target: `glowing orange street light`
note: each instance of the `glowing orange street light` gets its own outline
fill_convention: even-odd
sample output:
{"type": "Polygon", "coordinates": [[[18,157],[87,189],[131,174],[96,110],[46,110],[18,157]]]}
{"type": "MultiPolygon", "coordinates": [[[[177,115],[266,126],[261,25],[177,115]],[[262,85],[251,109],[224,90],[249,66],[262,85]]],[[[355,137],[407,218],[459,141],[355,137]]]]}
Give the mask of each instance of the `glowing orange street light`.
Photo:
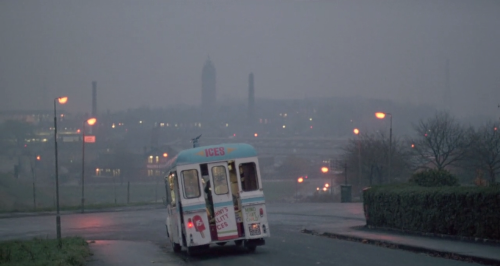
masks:
{"type": "Polygon", "coordinates": [[[254,137],[258,137],[258,134],[256,133],[254,133],[254,137]]]}
{"type": "Polygon", "coordinates": [[[40,161],[41,159],[40,155],[37,155],[36,160],[40,161]]]}
{"type": "Polygon", "coordinates": [[[325,187],[323,189],[323,191],[327,192],[325,191],[329,190],[325,187]]]}
{"type": "Polygon", "coordinates": [[[360,133],[359,129],[356,128],[353,130],[354,134],[358,135],[360,133]]]}
{"type": "Polygon", "coordinates": [[[163,157],[166,157],[164,158],[168,157],[168,153],[163,153],[163,157]]]}
{"type": "Polygon", "coordinates": [[[57,98],[57,99],[60,104],[64,104],[67,103],[68,99],[68,97],[66,96],[61,97],[57,98]]]}
{"type": "Polygon", "coordinates": [[[91,126],[95,124],[97,120],[95,119],[97,118],[89,118],[87,121],[87,123],[91,126]]]}
{"type": "Polygon", "coordinates": [[[411,148],[414,148],[416,146],[413,144],[411,144],[411,148]]]}
{"type": "Polygon", "coordinates": [[[299,177],[297,180],[298,183],[302,183],[304,181],[303,177],[299,177]]]}
{"type": "Polygon", "coordinates": [[[329,184],[327,183],[325,183],[325,187],[328,188],[329,186],[329,184]]]}
{"type": "Polygon", "coordinates": [[[378,119],[384,119],[386,115],[386,113],[380,112],[376,112],[375,115],[378,119]]]}
{"type": "Polygon", "coordinates": [[[319,189],[321,188],[317,187],[317,191],[321,190],[319,189]]]}
{"type": "Polygon", "coordinates": [[[324,173],[328,173],[329,170],[327,166],[326,168],[325,166],[321,168],[321,172],[324,173]]]}

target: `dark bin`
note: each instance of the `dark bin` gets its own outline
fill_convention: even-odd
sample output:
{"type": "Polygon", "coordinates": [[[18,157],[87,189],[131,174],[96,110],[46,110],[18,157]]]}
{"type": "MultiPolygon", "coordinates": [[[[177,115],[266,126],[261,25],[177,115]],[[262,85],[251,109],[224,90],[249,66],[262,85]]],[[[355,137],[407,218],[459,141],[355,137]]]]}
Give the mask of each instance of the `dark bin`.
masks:
{"type": "Polygon", "coordinates": [[[341,185],[341,203],[351,202],[351,196],[352,186],[350,185],[341,185]]]}

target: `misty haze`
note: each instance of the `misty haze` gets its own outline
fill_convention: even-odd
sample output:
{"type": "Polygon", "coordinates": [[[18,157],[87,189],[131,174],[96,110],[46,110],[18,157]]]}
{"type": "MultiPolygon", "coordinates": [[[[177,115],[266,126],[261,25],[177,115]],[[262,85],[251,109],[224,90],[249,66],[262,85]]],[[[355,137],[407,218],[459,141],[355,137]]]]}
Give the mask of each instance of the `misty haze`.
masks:
{"type": "Polygon", "coordinates": [[[497,106],[500,96],[500,55],[497,50],[500,45],[500,5],[494,1],[218,1],[126,1],[112,0],[89,2],[47,1],[1,1],[0,6],[0,72],[1,110],[51,110],[51,99],[63,93],[72,99],[67,108],[74,112],[91,112],[91,80],[99,83],[99,110],[117,111],[146,106],[163,108],[175,105],[199,106],[201,102],[201,69],[209,56],[217,69],[217,103],[247,99],[247,76],[252,71],[256,77],[256,99],[290,99],[360,97],[370,99],[381,99],[406,104],[429,104],[439,108],[446,104],[455,115],[462,116],[483,115],[498,116],[497,106]]]}
{"type": "MultiPolygon", "coordinates": [[[[91,266],[176,262],[200,265],[325,265],[468,265],[464,262],[500,264],[500,185],[500,0],[115,0],[0,0],[0,242],[0,254],[11,254],[9,240],[56,239],[54,249],[60,256],[61,236],[82,236],[80,243],[93,252],[82,254],[82,260],[91,266]],[[211,253],[193,257],[194,252],[209,247],[211,253]]],[[[39,262],[38,254],[29,252],[21,256],[39,262]]],[[[19,265],[0,255],[0,264],[19,265]]]]}

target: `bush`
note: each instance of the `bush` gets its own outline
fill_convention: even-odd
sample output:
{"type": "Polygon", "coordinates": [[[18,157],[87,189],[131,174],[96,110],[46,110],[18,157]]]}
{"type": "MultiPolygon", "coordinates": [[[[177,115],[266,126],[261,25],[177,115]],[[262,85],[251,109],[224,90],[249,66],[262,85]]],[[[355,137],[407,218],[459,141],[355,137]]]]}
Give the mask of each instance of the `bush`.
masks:
{"type": "Polygon", "coordinates": [[[422,187],[409,184],[400,184],[387,186],[376,186],[364,191],[363,195],[364,203],[364,208],[367,225],[372,226],[429,233],[452,235],[500,240],[500,187],[422,187]]]}
{"type": "Polygon", "coordinates": [[[447,170],[440,170],[431,169],[424,171],[413,174],[409,181],[410,183],[425,187],[429,187],[452,186],[458,186],[458,179],[447,170]]]}

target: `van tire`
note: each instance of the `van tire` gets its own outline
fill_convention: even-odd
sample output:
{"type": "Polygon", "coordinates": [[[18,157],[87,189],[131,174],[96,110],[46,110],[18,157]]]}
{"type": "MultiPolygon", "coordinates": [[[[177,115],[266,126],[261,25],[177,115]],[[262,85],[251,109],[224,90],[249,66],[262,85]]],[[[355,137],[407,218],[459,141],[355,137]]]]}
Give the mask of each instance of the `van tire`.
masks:
{"type": "Polygon", "coordinates": [[[179,244],[175,243],[171,243],[174,253],[179,253],[181,250],[181,246],[179,244]]]}

